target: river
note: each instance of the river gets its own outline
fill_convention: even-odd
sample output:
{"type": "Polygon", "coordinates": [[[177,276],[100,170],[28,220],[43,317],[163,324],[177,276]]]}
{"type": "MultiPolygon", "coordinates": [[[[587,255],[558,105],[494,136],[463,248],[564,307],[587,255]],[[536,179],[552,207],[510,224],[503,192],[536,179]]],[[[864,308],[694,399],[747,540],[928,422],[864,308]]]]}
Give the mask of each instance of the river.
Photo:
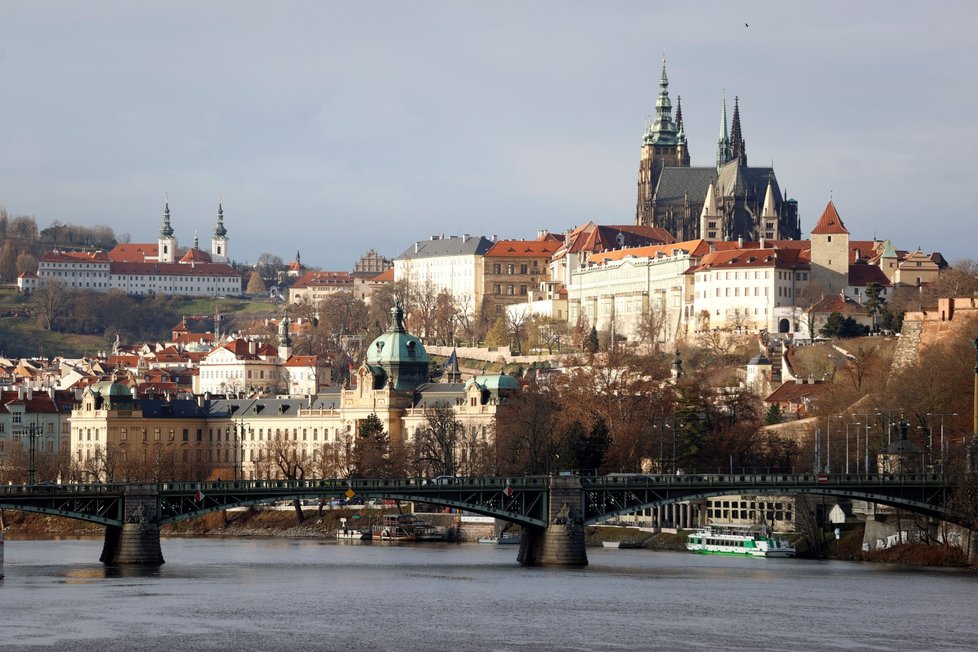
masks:
{"type": "Polygon", "coordinates": [[[167,564],[151,571],[106,569],[98,561],[101,539],[13,540],[6,541],[6,579],[0,581],[0,649],[9,650],[525,650],[763,649],[768,650],[850,649],[974,649],[978,641],[978,575],[964,571],[864,563],[713,557],[674,552],[590,549],[587,568],[523,568],[516,563],[516,546],[394,544],[278,539],[165,538],[162,544],[167,564]]]}

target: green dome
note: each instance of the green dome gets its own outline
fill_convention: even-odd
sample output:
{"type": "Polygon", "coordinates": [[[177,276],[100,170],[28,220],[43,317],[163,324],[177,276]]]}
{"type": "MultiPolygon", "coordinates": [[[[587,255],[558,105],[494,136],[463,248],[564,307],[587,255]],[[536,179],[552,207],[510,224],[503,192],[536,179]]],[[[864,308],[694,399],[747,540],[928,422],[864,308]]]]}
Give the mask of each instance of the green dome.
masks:
{"type": "Polygon", "coordinates": [[[423,345],[419,339],[405,331],[403,323],[403,312],[398,301],[392,309],[391,327],[371,343],[367,350],[366,361],[368,366],[380,367],[387,377],[375,379],[375,387],[389,381],[395,390],[412,390],[429,381],[428,367],[429,357],[423,345]]]}
{"type": "Polygon", "coordinates": [[[93,384],[90,388],[92,392],[98,394],[104,398],[132,398],[132,391],[128,386],[114,381],[103,381],[93,384]]]}
{"type": "Polygon", "coordinates": [[[470,379],[466,383],[466,388],[470,387],[472,383],[476,384],[486,391],[497,393],[501,390],[519,390],[520,386],[519,381],[513,377],[502,373],[494,375],[480,375],[470,379]]]}

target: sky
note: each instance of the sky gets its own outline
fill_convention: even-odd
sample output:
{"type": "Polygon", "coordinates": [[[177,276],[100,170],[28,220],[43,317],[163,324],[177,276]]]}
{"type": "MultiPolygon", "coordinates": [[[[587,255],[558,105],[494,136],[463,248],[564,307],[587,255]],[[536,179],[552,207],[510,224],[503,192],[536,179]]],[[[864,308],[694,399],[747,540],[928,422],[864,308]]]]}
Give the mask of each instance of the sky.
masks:
{"type": "Polygon", "coordinates": [[[175,236],[186,247],[197,233],[209,244],[221,198],[232,259],[254,263],[263,252],[325,269],[348,270],[368,248],[392,258],[434,234],[533,238],[541,228],[561,232],[587,222],[633,224],[639,156],[645,124],[654,107],[665,52],[672,102],[680,94],[692,165],[714,164],[722,100],[738,97],[749,163],[774,166],[781,188],[799,202],[803,234],[811,230],[831,196],[853,239],[890,238],[898,248],[941,252],[950,260],[976,257],[974,208],[967,196],[978,146],[978,3],[842,2],[482,2],[116,1],[0,0],[0,203],[13,215],[34,215],[41,229],[56,221],[89,226],[104,224],[135,242],[155,242],[168,195],[175,236]]]}

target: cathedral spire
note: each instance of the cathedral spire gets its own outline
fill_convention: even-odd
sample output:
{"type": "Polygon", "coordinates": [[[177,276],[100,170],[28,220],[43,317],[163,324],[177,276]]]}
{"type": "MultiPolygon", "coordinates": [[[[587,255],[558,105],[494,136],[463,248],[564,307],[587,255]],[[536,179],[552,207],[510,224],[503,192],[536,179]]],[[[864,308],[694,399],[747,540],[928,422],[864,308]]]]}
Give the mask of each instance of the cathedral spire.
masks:
{"type": "Polygon", "coordinates": [[[677,127],[672,118],[672,107],[668,92],[668,79],[666,71],[665,58],[663,55],[663,65],[659,83],[659,92],[656,102],[656,117],[646,130],[642,145],[673,145],[678,144],[677,127]]]}
{"type": "Polygon", "coordinates": [[[172,237],[174,231],[173,230],[170,224],[170,213],[168,201],[168,194],[165,197],[165,206],[163,216],[163,222],[160,233],[161,237],[168,238],[172,237]]]}
{"type": "Polygon", "coordinates": [[[675,121],[677,129],[677,138],[680,143],[685,143],[686,139],[684,129],[681,104],[681,96],[677,95],[676,117],[675,121]]]}
{"type": "Polygon", "coordinates": [[[724,95],[722,106],[720,132],[717,144],[717,171],[730,160],[730,146],[727,128],[727,119],[726,100],[724,95]]]}
{"type": "Polygon", "coordinates": [[[743,166],[747,165],[745,142],[743,138],[742,133],[739,109],[739,98],[735,96],[735,104],[732,121],[730,139],[730,159],[739,159],[739,164],[743,166]]]}

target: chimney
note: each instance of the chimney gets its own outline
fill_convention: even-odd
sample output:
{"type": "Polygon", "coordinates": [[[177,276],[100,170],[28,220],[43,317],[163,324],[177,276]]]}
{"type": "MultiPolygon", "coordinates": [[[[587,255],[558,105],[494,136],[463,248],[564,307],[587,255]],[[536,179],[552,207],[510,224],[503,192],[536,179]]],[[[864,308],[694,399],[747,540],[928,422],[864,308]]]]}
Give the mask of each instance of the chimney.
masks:
{"type": "Polygon", "coordinates": [[[467,243],[471,236],[467,233],[463,233],[462,236],[462,240],[463,244],[467,243]]]}
{"type": "Polygon", "coordinates": [[[493,234],[491,238],[492,242],[497,242],[498,238],[498,236],[497,234],[493,234]]]}
{"type": "Polygon", "coordinates": [[[257,350],[257,345],[255,341],[253,340],[249,340],[248,344],[248,348],[249,354],[254,355],[256,354],[257,350]]]}
{"type": "Polygon", "coordinates": [[[742,236],[740,237],[738,237],[738,249],[743,249],[744,241],[742,236]]]}
{"type": "Polygon", "coordinates": [[[764,249],[765,247],[765,238],[763,237],[762,236],[759,240],[759,247],[760,249],[764,249]]]}
{"type": "Polygon", "coordinates": [[[29,385],[26,390],[26,399],[27,401],[31,401],[33,397],[33,388],[29,385]]]}
{"type": "Polygon", "coordinates": [[[414,248],[416,255],[419,251],[420,245],[420,242],[415,242],[415,244],[414,248]]]}
{"type": "Polygon", "coordinates": [[[17,388],[17,392],[18,400],[23,400],[25,395],[25,389],[23,385],[18,385],[17,388]]]}

